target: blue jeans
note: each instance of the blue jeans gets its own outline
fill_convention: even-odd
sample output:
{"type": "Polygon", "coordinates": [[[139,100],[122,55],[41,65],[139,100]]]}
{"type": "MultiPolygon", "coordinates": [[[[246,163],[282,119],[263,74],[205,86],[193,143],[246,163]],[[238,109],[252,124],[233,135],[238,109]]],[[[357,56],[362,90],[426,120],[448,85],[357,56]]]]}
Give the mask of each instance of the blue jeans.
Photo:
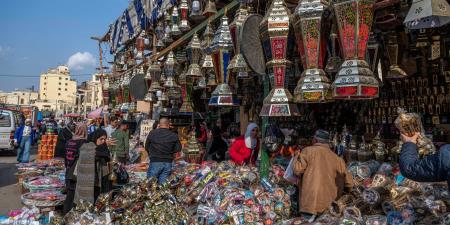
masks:
{"type": "Polygon", "coordinates": [[[31,140],[30,136],[23,136],[19,144],[18,152],[17,157],[17,161],[22,163],[26,163],[29,162],[30,152],[31,140]]]}
{"type": "Polygon", "coordinates": [[[162,162],[150,162],[150,164],[147,173],[147,178],[154,177],[158,179],[158,184],[162,184],[166,182],[167,178],[170,176],[172,169],[172,163],[162,162]]]}

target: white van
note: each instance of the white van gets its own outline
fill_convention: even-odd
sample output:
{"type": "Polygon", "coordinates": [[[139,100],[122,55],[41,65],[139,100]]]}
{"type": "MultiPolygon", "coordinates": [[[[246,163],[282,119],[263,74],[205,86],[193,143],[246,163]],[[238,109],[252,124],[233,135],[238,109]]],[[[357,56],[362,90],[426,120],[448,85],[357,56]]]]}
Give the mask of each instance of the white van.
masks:
{"type": "Polygon", "coordinates": [[[16,154],[16,150],[14,147],[14,133],[16,129],[19,125],[19,114],[16,112],[8,110],[1,110],[0,108],[0,150],[6,150],[13,151],[14,154],[16,154]]]}

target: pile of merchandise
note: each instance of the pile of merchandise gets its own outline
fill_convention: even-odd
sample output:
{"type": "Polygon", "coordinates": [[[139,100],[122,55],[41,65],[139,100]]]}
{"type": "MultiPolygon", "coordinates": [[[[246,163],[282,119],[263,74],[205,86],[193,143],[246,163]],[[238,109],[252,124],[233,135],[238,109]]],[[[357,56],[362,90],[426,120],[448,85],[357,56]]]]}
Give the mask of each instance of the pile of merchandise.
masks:
{"type": "Polygon", "coordinates": [[[0,225],[20,224],[33,225],[45,224],[47,223],[46,218],[45,218],[39,213],[39,209],[35,207],[29,207],[31,208],[24,207],[23,209],[10,211],[7,216],[0,216],[0,225]]]}
{"type": "MultiPolygon", "coordinates": [[[[450,197],[447,184],[443,183],[418,183],[405,178],[400,174],[398,168],[388,163],[380,164],[378,161],[372,160],[365,162],[354,162],[349,165],[349,169],[354,178],[356,185],[352,192],[343,196],[338,200],[332,203],[330,209],[316,220],[314,224],[450,224],[450,215],[448,208],[450,205],[450,197]]],[[[304,221],[300,218],[290,220],[289,224],[302,224],[304,221]]]]}
{"type": "Polygon", "coordinates": [[[95,205],[83,203],[70,212],[65,218],[66,224],[103,224],[113,221],[118,221],[122,224],[190,224],[199,223],[217,224],[230,223],[234,224],[263,223],[269,224],[278,223],[291,217],[291,201],[290,196],[295,193],[296,187],[286,183],[283,179],[284,170],[278,166],[273,166],[269,175],[268,179],[260,179],[256,168],[244,167],[238,167],[228,162],[219,163],[191,164],[182,162],[177,164],[172,175],[164,186],[158,186],[155,179],[149,179],[100,196],[95,205]]]}

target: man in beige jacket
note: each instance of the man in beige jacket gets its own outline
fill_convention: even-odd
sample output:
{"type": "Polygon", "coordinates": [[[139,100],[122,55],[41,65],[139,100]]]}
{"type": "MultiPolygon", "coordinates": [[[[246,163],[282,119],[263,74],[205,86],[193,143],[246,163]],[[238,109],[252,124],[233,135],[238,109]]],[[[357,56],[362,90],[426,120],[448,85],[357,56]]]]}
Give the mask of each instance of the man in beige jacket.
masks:
{"type": "Polygon", "coordinates": [[[300,178],[298,183],[299,191],[299,195],[300,211],[303,217],[311,222],[313,222],[317,214],[322,213],[330,207],[332,202],[340,197],[344,191],[344,187],[350,189],[353,185],[352,175],[347,170],[344,160],[336,155],[330,148],[329,132],[322,130],[316,130],[313,140],[313,145],[305,148],[302,152],[294,156],[297,160],[294,166],[294,174],[300,178]]]}

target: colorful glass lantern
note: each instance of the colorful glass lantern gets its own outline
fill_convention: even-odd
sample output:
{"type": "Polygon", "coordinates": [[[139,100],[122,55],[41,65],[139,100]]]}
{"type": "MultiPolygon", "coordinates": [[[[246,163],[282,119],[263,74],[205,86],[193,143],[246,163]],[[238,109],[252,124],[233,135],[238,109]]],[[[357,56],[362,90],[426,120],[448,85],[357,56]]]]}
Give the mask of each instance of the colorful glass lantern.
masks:
{"type": "Polygon", "coordinates": [[[188,11],[189,9],[187,0],[181,0],[180,6],[181,18],[180,22],[179,23],[179,29],[183,32],[185,32],[191,29],[191,28],[188,21],[188,11]]]}
{"type": "Polygon", "coordinates": [[[217,83],[218,81],[218,85],[214,91],[212,92],[212,96],[209,101],[209,106],[234,106],[238,103],[233,94],[227,82],[228,80],[228,73],[227,69],[231,57],[233,45],[229,28],[227,18],[226,16],[221,18],[221,24],[219,28],[215,33],[215,35],[212,44],[213,57],[215,69],[218,76],[217,83]]]}
{"type": "Polygon", "coordinates": [[[339,0],[334,5],[335,12],[337,20],[340,42],[345,61],[343,62],[335,80],[332,85],[333,91],[333,98],[338,99],[368,99],[377,98],[379,94],[379,82],[373,75],[373,73],[370,69],[368,64],[365,60],[366,51],[373,18],[373,0],[339,0]]]}
{"type": "Polygon", "coordinates": [[[158,50],[164,49],[165,45],[163,41],[164,33],[164,28],[161,21],[159,21],[155,29],[156,38],[157,38],[155,46],[157,49],[158,50]]]}
{"type": "Polygon", "coordinates": [[[214,37],[214,33],[212,29],[211,30],[211,25],[212,24],[208,23],[203,35],[204,38],[201,44],[201,45],[203,52],[203,56],[202,60],[201,65],[203,72],[204,75],[208,77],[207,87],[217,86],[216,80],[216,77],[214,63],[211,54],[212,53],[211,48],[212,41],[214,37]]]}
{"type": "Polygon", "coordinates": [[[192,38],[187,47],[186,48],[188,60],[189,60],[190,64],[186,73],[187,77],[199,78],[203,77],[203,75],[200,67],[199,64],[202,54],[202,50],[200,41],[197,34],[195,33],[192,38]]]}
{"type": "Polygon", "coordinates": [[[230,30],[234,45],[235,55],[230,62],[228,69],[229,70],[237,75],[238,78],[250,78],[248,74],[249,70],[248,66],[243,56],[240,52],[240,37],[243,23],[249,14],[247,9],[242,2],[240,7],[236,13],[235,17],[233,21],[230,25],[230,30]]]}
{"type": "Polygon", "coordinates": [[[398,53],[399,47],[397,41],[397,36],[395,32],[391,32],[388,36],[388,39],[386,47],[387,51],[389,57],[388,57],[390,64],[389,70],[386,77],[387,79],[392,78],[404,78],[408,76],[406,72],[402,69],[400,67],[398,64],[398,53]]]}
{"type": "Polygon", "coordinates": [[[283,0],[274,0],[260,25],[261,39],[263,46],[269,47],[265,54],[267,61],[266,65],[269,69],[269,73],[274,73],[274,84],[268,96],[264,99],[262,108],[259,116],[295,116],[299,115],[298,109],[296,105],[292,103],[292,95],[285,87],[285,82],[286,70],[291,64],[291,62],[287,60],[288,38],[290,25],[290,14],[283,0]]]}
{"type": "Polygon", "coordinates": [[[294,26],[296,33],[299,51],[302,55],[302,59],[304,70],[294,92],[295,100],[296,102],[305,103],[321,103],[331,101],[331,94],[330,85],[331,83],[324,70],[323,70],[327,36],[325,35],[326,29],[324,19],[324,13],[329,9],[329,4],[324,0],[302,0],[296,9],[295,15],[298,19],[294,26]]]}
{"type": "Polygon", "coordinates": [[[152,82],[151,83],[149,90],[151,92],[155,92],[162,89],[162,88],[159,81],[161,74],[161,69],[160,65],[157,62],[153,62],[149,67],[147,70],[147,73],[150,73],[152,82]]]}
{"type": "Polygon", "coordinates": [[[179,15],[178,8],[179,7],[175,6],[172,8],[172,12],[171,31],[171,35],[176,36],[174,37],[181,35],[182,33],[178,25],[179,21],[179,15]]]}

